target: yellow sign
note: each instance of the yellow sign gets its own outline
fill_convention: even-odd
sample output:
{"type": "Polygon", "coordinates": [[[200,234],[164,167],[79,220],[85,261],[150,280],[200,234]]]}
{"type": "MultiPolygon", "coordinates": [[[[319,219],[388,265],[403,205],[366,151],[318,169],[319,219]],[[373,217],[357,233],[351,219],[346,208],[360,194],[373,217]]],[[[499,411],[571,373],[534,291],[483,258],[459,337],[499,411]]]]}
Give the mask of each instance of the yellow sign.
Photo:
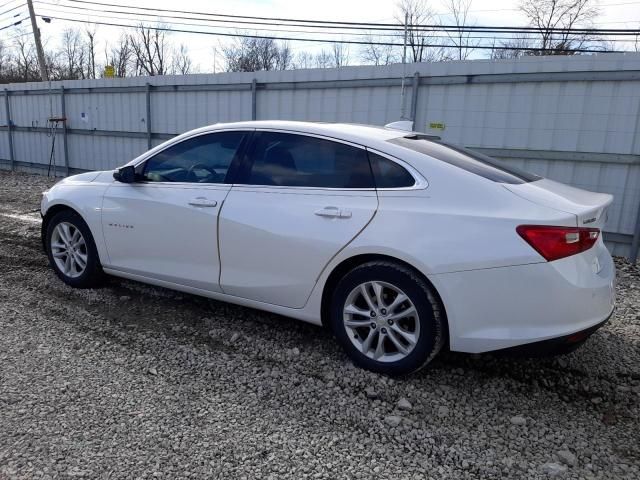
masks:
{"type": "Polygon", "coordinates": [[[115,70],[113,66],[111,65],[106,65],[104,68],[104,77],[107,78],[113,78],[115,75],[115,70]]]}
{"type": "Polygon", "coordinates": [[[444,130],[445,128],[445,124],[441,122],[433,122],[429,123],[429,128],[431,129],[444,130]]]}

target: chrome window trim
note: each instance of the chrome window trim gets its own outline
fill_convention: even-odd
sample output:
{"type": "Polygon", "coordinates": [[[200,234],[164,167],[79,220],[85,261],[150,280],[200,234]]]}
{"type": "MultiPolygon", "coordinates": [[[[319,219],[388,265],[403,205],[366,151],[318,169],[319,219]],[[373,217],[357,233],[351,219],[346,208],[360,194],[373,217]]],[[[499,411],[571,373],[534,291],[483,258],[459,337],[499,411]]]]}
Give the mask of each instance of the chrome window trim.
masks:
{"type": "Polygon", "coordinates": [[[407,187],[379,188],[352,188],[318,187],[285,186],[263,185],[240,183],[229,184],[225,183],[172,182],[159,182],[143,181],[135,183],[146,185],[173,185],[228,186],[267,189],[287,189],[321,191],[369,192],[376,191],[403,191],[422,190],[428,188],[429,183],[413,166],[406,162],[385,152],[346,140],[332,136],[297,130],[266,127],[262,128],[224,128],[198,132],[170,143],[160,150],[145,156],[134,164],[135,168],[174,145],[199,136],[225,132],[273,132],[300,135],[332,141],[377,154],[396,163],[409,172],[415,181],[414,185],[407,187]]]}
{"type": "MultiPolygon", "coordinates": [[[[143,158],[133,165],[135,170],[139,166],[167,149],[185,141],[205,135],[227,132],[240,132],[251,133],[255,131],[255,129],[222,128],[214,130],[197,132],[182,138],[178,139],[179,135],[163,148],[148,155],[145,155],[143,158]]],[[[227,183],[193,182],[163,182],[143,181],[139,181],[134,184],[171,185],[205,185],[222,186],[226,185],[230,186],[232,185],[227,183]]]]}
{"type": "MultiPolygon", "coordinates": [[[[376,192],[376,187],[358,188],[321,187],[316,187],[269,185],[261,185],[241,183],[234,183],[233,186],[238,187],[267,189],[286,189],[309,190],[321,192],[321,191],[368,192],[376,192]]],[[[338,138],[314,133],[295,130],[272,128],[265,127],[263,128],[256,128],[254,132],[270,132],[290,134],[317,138],[343,144],[362,150],[367,151],[366,146],[362,145],[338,138]]]]}
{"type": "MultiPolygon", "coordinates": [[[[195,132],[188,136],[178,139],[179,135],[168,141],[172,143],[167,143],[162,150],[155,151],[153,150],[161,145],[158,145],[150,150],[142,154],[143,156],[135,163],[132,165],[136,168],[143,163],[179,143],[185,142],[193,138],[200,137],[203,135],[209,135],[226,132],[243,132],[250,133],[255,132],[255,128],[222,128],[218,130],[211,130],[204,132],[195,132]]],[[[175,182],[152,182],[155,183],[177,183],[175,182]]]]}

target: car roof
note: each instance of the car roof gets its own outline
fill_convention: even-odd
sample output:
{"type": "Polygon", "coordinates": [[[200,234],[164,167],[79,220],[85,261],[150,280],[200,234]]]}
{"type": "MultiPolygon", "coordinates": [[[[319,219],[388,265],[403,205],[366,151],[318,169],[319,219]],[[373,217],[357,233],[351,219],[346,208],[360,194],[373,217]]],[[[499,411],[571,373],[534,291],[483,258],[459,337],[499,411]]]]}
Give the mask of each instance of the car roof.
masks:
{"type": "Polygon", "coordinates": [[[351,142],[358,144],[370,145],[373,143],[383,142],[401,136],[407,135],[409,132],[401,130],[392,129],[379,126],[344,123],[330,123],[277,120],[262,120],[260,121],[250,121],[214,124],[198,130],[207,131],[213,131],[230,128],[237,129],[272,129],[303,133],[322,135],[351,142]]]}

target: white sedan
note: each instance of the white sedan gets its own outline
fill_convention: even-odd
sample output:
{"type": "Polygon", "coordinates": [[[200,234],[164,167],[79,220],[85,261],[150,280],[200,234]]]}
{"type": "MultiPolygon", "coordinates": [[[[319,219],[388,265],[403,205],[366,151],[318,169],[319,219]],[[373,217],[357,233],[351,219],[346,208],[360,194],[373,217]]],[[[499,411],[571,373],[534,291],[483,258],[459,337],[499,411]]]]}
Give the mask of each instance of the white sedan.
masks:
{"type": "Polygon", "coordinates": [[[89,172],[64,179],[42,195],[43,243],[55,273],[69,285],[81,288],[97,285],[104,273],[282,314],[330,328],[356,365],[394,375],[409,373],[427,364],[444,346],[460,352],[483,352],[516,348],[536,352],[568,350],[580,344],[611,315],[614,305],[615,268],[601,236],[611,196],[577,189],[499,164],[495,160],[424,134],[371,126],[278,121],[262,121],[212,125],[185,133],[150,150],[115,171],[89,172]]]}

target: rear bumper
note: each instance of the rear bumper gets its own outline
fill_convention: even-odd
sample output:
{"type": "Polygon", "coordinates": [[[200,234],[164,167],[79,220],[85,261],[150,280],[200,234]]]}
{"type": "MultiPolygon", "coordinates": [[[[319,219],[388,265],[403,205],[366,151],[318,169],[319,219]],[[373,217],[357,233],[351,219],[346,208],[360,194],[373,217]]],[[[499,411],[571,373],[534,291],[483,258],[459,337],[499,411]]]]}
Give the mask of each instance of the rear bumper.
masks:
{"type": "Polygon", "coordinates": [[[577,255],[556,261],[514,266],[435,275],[430,277],[443,300],[449,324],[451,350],[472,353],[478,353],[509,349],[513,347],[542,345],[549,341],[557,345],[575,335],[595,331],[613,312],[615,297],[615,267],[609,253],[601,242],[586,254],[577,255]]]}
{"type": "Polygon", "coordinates": [[[607,319],[593,326],[578,332],[560,337],[497,350],[493,353],[511,356],[534,357],[552,356],[570,353],[585,343],[593,333],[606,324],[611,315],[607,319]]]}

